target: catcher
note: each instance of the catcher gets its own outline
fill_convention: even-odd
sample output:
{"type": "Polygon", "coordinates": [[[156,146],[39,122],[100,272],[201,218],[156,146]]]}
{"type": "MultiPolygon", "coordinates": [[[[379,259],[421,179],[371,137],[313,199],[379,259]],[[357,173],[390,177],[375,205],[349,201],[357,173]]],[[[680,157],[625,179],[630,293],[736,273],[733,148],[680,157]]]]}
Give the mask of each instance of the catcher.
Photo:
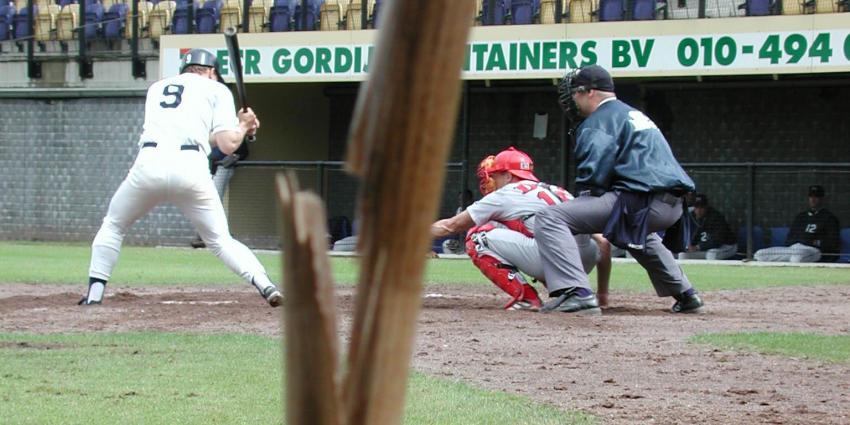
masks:
{"type": "MultiPolygon", "coordinates": [[[[534,235],[535,214],[545,207],[567,202],[574,197],[561,187],[542,183],[533,173],[533,162],[527,154],[512,147],[494,156],[488,156],[478,166],[479,190],[484,197],[453,217],[436,221],[431,227],[432,236],[441,237],[468,230],[465,241],[466,251],[477,268],[498,287],[510,295],[512,299],[503,307],[508,310],[538,310],[542,304],[537,292],[526,280],[522,272],[538,281],[543,281],[543,269],[534,235]]],[[[597,294],[601,306],[607,306],[608,286],[611,268],[610,245],[601,235],[576,235],[584,269],[588,273],[598,264],[597,294]]]]}

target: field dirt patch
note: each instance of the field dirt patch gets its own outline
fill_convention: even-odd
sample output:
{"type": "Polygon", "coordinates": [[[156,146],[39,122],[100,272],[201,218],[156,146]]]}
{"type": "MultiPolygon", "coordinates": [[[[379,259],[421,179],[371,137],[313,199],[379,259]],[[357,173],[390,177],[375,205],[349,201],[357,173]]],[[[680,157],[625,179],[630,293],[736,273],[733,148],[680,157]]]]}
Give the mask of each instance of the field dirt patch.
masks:
{"type": "MultiPolygon", "coordinates": [[[[413,362],[416,369],[432,376],[461,380],[478,387],[526,396],[561,408],[586,410],[611,424],[678,423],[850,424],[850,365],[722,349],[686,341],[693,334],[720,332],[812,332],[822,334],[850,334],[850,286],[803,286],[743,291],[726,291],[704,294],[707,314],[678,316],[666,313],[672,301],[648,295],[612,295],[611,307],[598,317],[575,317],[567,315],[501,311],[505,297],[492,288],[433,285],[425,287],[413,362]]],[[[0,284],[0,332],[50,333],[147,331],[190,332],[243,332],[275,337],[280,335],[279,311],[268,307],[254,289],[247,286],[109,287],[103,306],[77,307],[83,286],[0,284]]],[[[341,339],[349,333],[355,290],[345,287],[337,289],[341,339]]],[[[42,349],[48,347],[19,347],[13,342],[0,347],[42,349]]]]}

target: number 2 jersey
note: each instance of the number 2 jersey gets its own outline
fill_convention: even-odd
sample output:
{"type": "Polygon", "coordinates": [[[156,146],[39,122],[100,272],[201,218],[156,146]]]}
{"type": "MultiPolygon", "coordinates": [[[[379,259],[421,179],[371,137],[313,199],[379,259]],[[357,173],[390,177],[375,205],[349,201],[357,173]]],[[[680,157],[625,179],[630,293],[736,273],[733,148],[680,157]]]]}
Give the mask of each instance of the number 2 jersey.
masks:
{"type": "Polygon", "coordinates": [[[218,82],[190,72],[160,80],[152,84],[147,91],[145,110],[145,121],[139,144],[147,142],[155,142],[159,145],[185,145],[198,144],[205,155],[209,155],[211,149],[209,144],[210,136],[221,131],[240,129],[231,92],[225,85],[218,82]]]}
{"type": "Polygon", "coordinates": [[[528,180],[510,183],[486,196],[469,206],[467,210],[477,227],[492,221],[503,223],[509,228],[532,236],[534,231],[534,217],[537,212],[548,206],[562,203],[574,198],[566,190],[557,186],[528,180]]]}

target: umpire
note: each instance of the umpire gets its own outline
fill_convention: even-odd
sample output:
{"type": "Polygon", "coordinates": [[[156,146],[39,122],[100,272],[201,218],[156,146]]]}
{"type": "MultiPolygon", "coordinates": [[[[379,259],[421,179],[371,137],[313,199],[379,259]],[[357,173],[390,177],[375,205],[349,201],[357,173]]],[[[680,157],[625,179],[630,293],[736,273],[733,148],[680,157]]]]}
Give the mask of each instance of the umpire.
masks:
{"type": "Polygon", "coordinates": [[[592,314],[600,314],[597,298],[590,288],[573,235],[604,232],[611,243],[626,249],[646,269],[658,296],[673,296],[676,300],[671,312],[678,313],[699,312],[703,303],[670,252],[654,232],[663,231],[675,223],[682,215],[683,206],[682,195],[695,189],[694,183],[680,166],[661,132],[647,116],[615,98],[613,79],[605,69],[597,65],[591,65],[567,72],[559,85],[559,103],[572,122],[583,120],[576,129],[577,190],[580,196],[572,201],[545,209],[537,214],[535,234],[543,264],[546,283],[551,298],[540,311],[592,314]]]}

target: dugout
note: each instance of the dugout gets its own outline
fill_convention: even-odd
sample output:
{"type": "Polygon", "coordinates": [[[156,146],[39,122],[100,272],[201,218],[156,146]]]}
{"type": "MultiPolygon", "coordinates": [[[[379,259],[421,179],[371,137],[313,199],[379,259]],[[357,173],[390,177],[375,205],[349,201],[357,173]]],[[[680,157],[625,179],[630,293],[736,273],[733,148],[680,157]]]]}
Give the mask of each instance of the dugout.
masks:
{"type": "MultiPolygon", "coordinates": [[[[645,111],[665,132],[678,159],[735,228],[751,222],[765,228],[784,225],[804,206],[806,186],[817,183],[826,187],[829,206],[845,227],[850,226],[850,151],[845,147],[847,134],[846,105],[850,54],[850,14],[835,14],[668,21],[477,27],[472,30],[463,77],[464,93],[453,149],[447,168],[441,215],[454,213],[458,190],[476,187],[474,168],[481,157],[512,145],[531,153],[536,163],[536,174],[546,181],[570,184],[573,174],[570,140],[555,98],[555,84],[565,68],[595,61],[613,71],[619,97],[645,111]]],[[[361,80],[365,81],[375,30],[241,34],[250,103],[261,116],[263,128],[249,160],[237,169],[226,203],[234,235],[258,248],[277,245],[275,202],[271,176],[282,169],[296,170],[303,185],[324,195],[330,216],[354,216],[357,183],[341,170],[348,128],[361,80]]],[[[0,226],[4,238],[65,239],[87,241],[96,230],[108,199],[135,154],[132,141],[141,122],[120,129],[128,134],[118,138],[108,123],[90,122],[88,133],[99,141],[88,147],[123,144],[101,160],[115,176],[84,179],[71,171],[80,164],[62,155],[85,157],[86,147],[74,147],[74,124],[47,126],[35,119],[21,130],[12,117],[31,119],[26,111],[50,110],[52,119],[73,123],[81,109],[93,113],[117,110],[135,114],[140,122],[143,102],[138,80],[131,80],[135,90],[125,96],[49,97],[50,88],[40,101],[12,96],[9,89],[0,109],[0,120],[15,132],[2,136],[7,189],[2,196],[6,207],[0,226]],[[49,191],[58,178],[23,171],[31,180],[22,182],[16,153],[31,151],[37,167],[60,169],[72,181],[85,181],[85,202],[68,203],[52,215],[44,212],[55,207],[37,195],[39,188],[49,191]],[[73,227],[73,235],[58,235],[73,227]]],[[[196,47],[212,49],[224,60],[226,52],[222,35],[163,36],[159,43],[159,60],[148,64],[150,79],[176,73],[181,51],[196,47]]],[[[191,229],[167,208],[135,227],[127,242],[180,244],[191,238],[191,229]]],[[[80,191],[78,183],[61,184],[66,194],[80,191]]],[[[227,64],[224,77],[232,82],[227,64]]]]}

